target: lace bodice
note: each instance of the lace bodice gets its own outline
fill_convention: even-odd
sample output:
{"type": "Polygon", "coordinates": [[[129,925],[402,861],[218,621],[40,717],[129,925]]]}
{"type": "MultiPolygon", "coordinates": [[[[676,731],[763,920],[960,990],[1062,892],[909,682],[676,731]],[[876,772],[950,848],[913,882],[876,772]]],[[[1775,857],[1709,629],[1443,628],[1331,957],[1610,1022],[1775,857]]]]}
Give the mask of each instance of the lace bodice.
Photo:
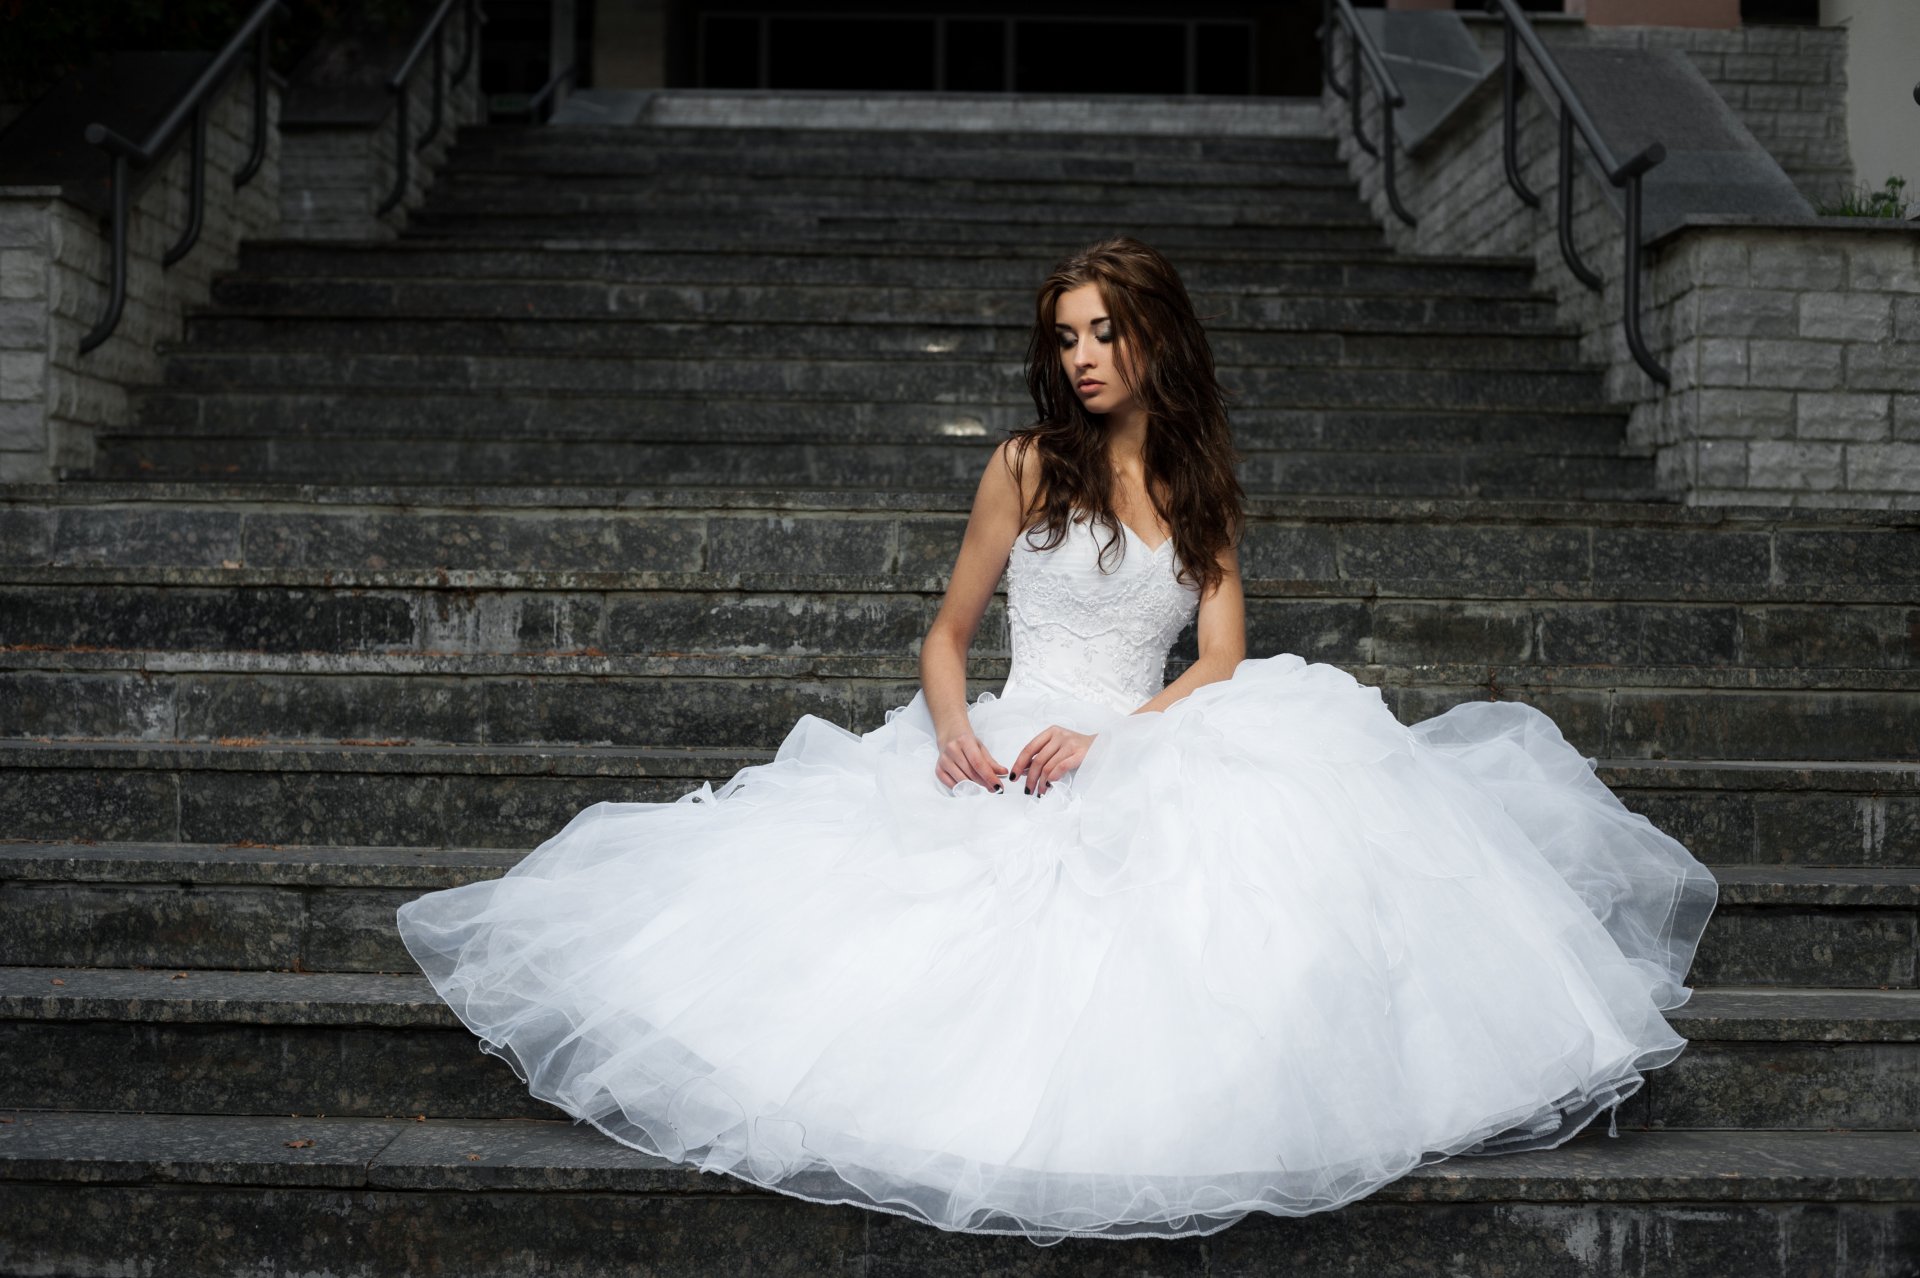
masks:
{"type": "Polygon", "coordinates": [[[1025,532],[1015,540],[1007,570],[1007,594],[1012,663],[1004,694],[1028,690],[1073,696],[1128,714],[1164,687],[1164,668],[1171,645],[1198,608],[1198,589],[1177,580],[1178,557],[1171,539],[1152,550],[1123,523],[1118,531],[1124,545],[1108,552],[1109,571],[1101,571],[1098,552],[1112,534],[1085,521],[1074,522],[1062,543],[1047,552],[1033,549],[1025,532]]]}

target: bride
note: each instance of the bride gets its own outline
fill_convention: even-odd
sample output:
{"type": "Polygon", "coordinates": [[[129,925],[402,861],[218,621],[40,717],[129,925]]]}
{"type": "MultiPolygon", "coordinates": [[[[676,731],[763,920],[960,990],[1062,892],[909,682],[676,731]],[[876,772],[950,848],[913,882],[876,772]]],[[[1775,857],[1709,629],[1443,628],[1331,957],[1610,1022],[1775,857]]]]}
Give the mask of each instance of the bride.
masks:
{"type": "Polygon", "coordinates": [[[906,1215],[945,1229],[1060,1238],[1207,1235],[1253,1212],[1293,1216],[1337,1207],[1440,1157],[1555,1147],[1616,1106],[1686,1046],[1661,1015],[1686,999],[1685,974],[1716,897],[1714,879],[1682,846],[1621,805],[1544,714],[1515,702],[1471,702],[1409,728],[1342,670],[1287,654],[1246,661],[1236,547],[1242,524],[1230,436],[1206,338],[1177,273],[1150,247],[1118,238],[1068,258],[1041,287],[1027,373],[1040,421],[999,446],[985,469],[942,609],[922,646],[922,692],[863,735],[803,716],[770,761],[669,802],[590,806],[501,878],[428,894],[398,909],[399,933],[441,997],[542,1098],[630,1147],[791,1195],[906,1215]],[[965,700],[965,655],[1004,570],[1013,662],[1003,690],[965,700]],[[1162,687],[1169,646],[1197,614],[1198,660],[1162,687]]]}

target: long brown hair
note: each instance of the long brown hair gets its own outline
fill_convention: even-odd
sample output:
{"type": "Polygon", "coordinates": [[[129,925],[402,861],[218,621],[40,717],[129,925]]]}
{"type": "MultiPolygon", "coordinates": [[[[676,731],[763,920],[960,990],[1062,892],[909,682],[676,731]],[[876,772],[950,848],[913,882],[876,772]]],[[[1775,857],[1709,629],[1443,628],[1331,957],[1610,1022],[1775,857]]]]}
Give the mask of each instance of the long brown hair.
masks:
{"type": "Polygon", "coordinates": [[[1098,557],[1104,572],[1108,551],[1125,543],[1113,505],[1113,481],[1102,418],[1087,411],[1064,372],[1055,326],[1057,302],[1064,293],[1091,283],[1098,287],[1116,339],[1126,341],[1129,387],[1149,415],[1143,458],[1149,500],[1170,528],[1184,581],[1210,591],[1224,575],[1217,558],[1239,539],[1243,524],[1243,491],[1235,472],[1237,458],[1208,340],[1178,272],[1161,253],[1128,236],[1096,243],[1059,263],[1040,287],[1027,358],[1027,380],[1040,420],[1011,434],[1021,462],[1036,451],[1042,469],[1033,507],[1024,513],[1034,549],[1052,549],[1065,538],[1076,507],[1110,534],[1098,557]],[[1046,540],[1032,541],[1044,513],[1046,540]]]}

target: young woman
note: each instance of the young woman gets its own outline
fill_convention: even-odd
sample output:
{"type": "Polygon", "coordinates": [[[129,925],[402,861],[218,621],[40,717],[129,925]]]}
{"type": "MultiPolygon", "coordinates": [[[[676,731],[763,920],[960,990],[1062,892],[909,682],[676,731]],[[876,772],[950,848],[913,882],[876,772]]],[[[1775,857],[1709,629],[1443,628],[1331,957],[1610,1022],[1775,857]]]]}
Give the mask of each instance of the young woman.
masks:
{"type": "Polygon", "coordinates": [[[1336,1207],[1441,1156],[1557,1146],[1629,1095],[1685,1046],[1660,1014],[1685,1000],[1684,977],[1716,896],[1713,878],[1683,847],[1622,806],[1543,714],[1513,702],[1470,703],[1409,728],[1340,669],[1285,655],[1246,661],[1236,548],[1242,525],[1230,437],[1205,335],[1174,268],[1148,247],[1122,238],[1066,260],[1040,289],[1028,374],[1040,421],[1000,446],[986,467],[943,607],[922,648],[922,693],[864,736],[803,717],[770,762],[669,804],[595,804],[501,879],[430,894],[399,909],[399,931],[442,997],[540,1096],[631,1147],[805,1198],[900,1213],[949,1229],[1061,1238],[1211,1234],[1253,1211],[1292,1216],[1336,1207]],[[964,656],[1004,570],[1013,665],[1001,694],[965,700],[964,656]],[[1169,645],[1197,614],[1198,660],[1162,687],[1169,645]]]}

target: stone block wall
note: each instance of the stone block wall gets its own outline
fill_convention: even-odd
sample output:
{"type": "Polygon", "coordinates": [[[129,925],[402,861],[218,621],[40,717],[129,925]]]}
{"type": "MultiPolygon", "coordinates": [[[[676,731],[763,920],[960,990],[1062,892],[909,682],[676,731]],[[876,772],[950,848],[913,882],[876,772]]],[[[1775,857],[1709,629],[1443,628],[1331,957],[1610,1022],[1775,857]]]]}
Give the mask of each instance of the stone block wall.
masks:
{"type": "MultiPolygon", "coordinates": [[[[281,234],[292,239],[391,239],[404,226],[407,213],[421,203],[459,128],[484,118],[477,60],[460,83],[446,89],[441,131],[427,147],[414,152],[410,165],[408,190],[400,205],[382,217],[375,212],[394,186],[396,139],[393,109],[374,110],[355,120],[298,120],[287,123],[281,187],[281,234]]],[[[425,61],[409,83],[409,131],[415,139],[422,135],[431,116],[431,59],[425,61]]],[[[457,61],[457,38],[449,46],[449,71],[457,61]]]]}
{"type": "MultiPolygon", "coordinates": [[[[1630,357],[1623,328],[1624,229],[1597,175],[1583,163],[1575,173],[1573,239],[1583,259],[1604,278],[1601,292],[1589,291],[1563,263],[1556,232],[1557,138],[1548,96],[1532,90],[1521,97],[1520,167],[1527,185],[1542,196],[1542,209],[1527,208],[1508,187],[1501,159],[1501,103],[1497,76],[1459,107],[1412,155],[1400,155],[1399,191],[1419,225],[1408,229],[1389,213],[1378,163],[1352,143],[1345,103],[1327,96],[1324,117],[1371,206],[1397,248],[1412,253],[1518,257],[1533,262],[1539,283],[1580,336],[1582,357],[1605,368],[1607,398],[1630,409],[1629,442],[1653,452],[1660,484],[1696,504],[1759,502],[1811,506],[1920,507],[1910,382],[1920,369],[1920,336],[1909,317],[1920,296],[1914,265],[1920,229],[1814,217],[1788,227],[1690,225],[1648,249],[1643,280],[1643,331],[1656,356],[1674,374],[1671,388],[1662,390],[1630,357]]],[[[1365,121],[1376,129],[1378,105],[1369,93],[1365,121]]],[[[1662,31],[1663,37],[1737,35],[1662,31]]]]}
{"type": "Polygon", "coordinates": [[[1663,398],[1656,427],[1695,503],[1765,501],[1791,505],[1920,508],[1920,231],[1868,222],[1852,227],[1688,227],[1660,245],[1658,306],[1671,343],[1677,393],[1663,398]]]}
{"type": "Polygon", "coordinates": [[[118,325],[106,342],[83,356],[78,345],[105,307],[110,281],[110,242],[105,222],[48,187],[0,187],[0,482],[38,481],[91,463],[95,428],[127,420],[129,388],[157,380],[161,366],[155,344],[180,337],[185,311],[207,297],[213,275],[234,265],[241,239],[271,233],[279,221],[277,92],[270,87],[266,161],[251,182],[236,193],[231,185],[251,146],[251,69],[242,69],[219,96],[209,115],[205,213],[201,237],[186,258],[164,269],[160,258],[186,227],[190,165],[186,144],[166,159],[129,211],[127,300],[118,325]]]}

